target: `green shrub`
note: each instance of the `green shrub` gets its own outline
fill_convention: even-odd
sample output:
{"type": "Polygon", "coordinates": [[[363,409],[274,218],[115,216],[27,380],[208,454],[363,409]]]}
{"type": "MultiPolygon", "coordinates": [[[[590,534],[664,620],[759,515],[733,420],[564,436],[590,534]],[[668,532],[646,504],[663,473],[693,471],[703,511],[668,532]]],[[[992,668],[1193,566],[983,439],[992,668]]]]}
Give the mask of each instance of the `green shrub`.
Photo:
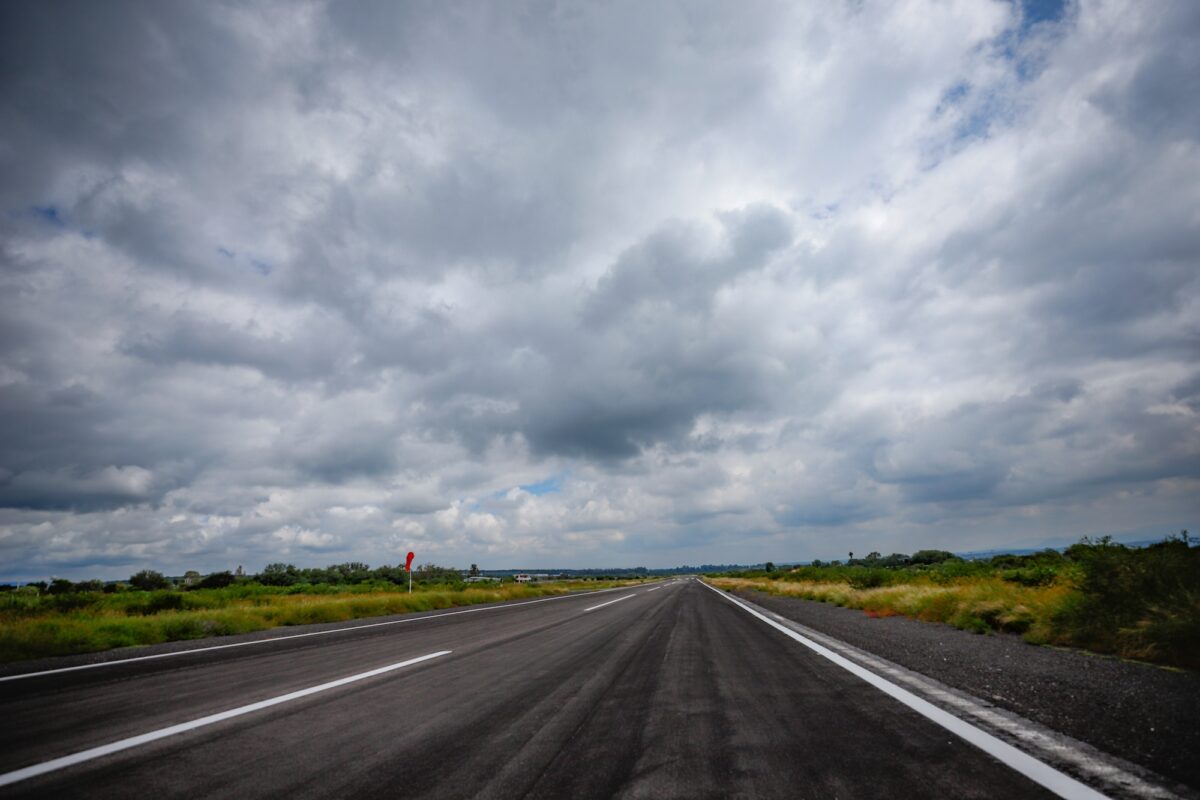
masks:
{"type": "Polygon", "coordinates": [[[143,570],[131,576],[129,583],[133,588],[144,591],[151,591],[168,588],[171,585],[169,580],[161,573],[151,570],[143,570]]]}
{"type": "Polygon", "coordinates": [[[1004,580],[1027,586],[1042,586],[1051,584],[1056,580],[1058,572],[1055,568],[1043,565],[1024,569],[1007,570],[1001,574],[1004,580]]]}
{"type": "Polygon", "coordinates": [[[184,606],[183,595],[171,590],[161,590],[146,594],[137,602],[130,603],[126,608],[126,613],[130,615],[151,615],[166,611],[175,611],[182,610],[184,606]]]}
{"type": "Polygon", "coordinates": [[[909,559],[909,563],[914,564],[919,564],[930,565],[957,559],[955,555],[947,551],[935,550],[920,550],[913,554],[909,559]]]}
{"type": "Polygon", "coordinates": [[[197,589],[216,589],[228,587],[234,583],[236,579],[232,572],[228,571],[223,571],[210,574],[203,578],[197,585],[197,589]]]}
{"type": "Polygon", "coordinates": [[[885,569],[856,569],[847,581],[853,588],[860,589],[868,589],[888,585],[892,583],[891,577],[885,569]]]}
{"type": "Polygon", "coordinates": [[[1080,573],[1078,579],[1079,599],[1060,610],[1054,621],[1060,631],[1075,644],[1144,659],[1169,661],[1186,666],[1200,667],[1200,549],[1190,548],[1185,541],[1172,539],[1141,549],[1127,548],[1106,538],[1095,542],[1086,540],[1068,549],[1067,556],[1078,565],[1080,573]]]}

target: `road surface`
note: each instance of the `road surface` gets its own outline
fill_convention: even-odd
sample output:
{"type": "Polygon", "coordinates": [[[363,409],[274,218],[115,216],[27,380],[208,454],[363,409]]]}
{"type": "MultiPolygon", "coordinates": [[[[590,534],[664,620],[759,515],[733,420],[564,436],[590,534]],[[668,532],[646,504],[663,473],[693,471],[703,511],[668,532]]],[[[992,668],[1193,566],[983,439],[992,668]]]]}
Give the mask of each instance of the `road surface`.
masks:
{"type": "Polygon", "coordinates": [[[697,580],[685,579],[614,591],[424,615],[403,622],[103,666],[0,681],[0,797],[39,797],[535,797],[1017,798],[1054,796],[1039,784],[833,662],[798,643],[697,580]]]}

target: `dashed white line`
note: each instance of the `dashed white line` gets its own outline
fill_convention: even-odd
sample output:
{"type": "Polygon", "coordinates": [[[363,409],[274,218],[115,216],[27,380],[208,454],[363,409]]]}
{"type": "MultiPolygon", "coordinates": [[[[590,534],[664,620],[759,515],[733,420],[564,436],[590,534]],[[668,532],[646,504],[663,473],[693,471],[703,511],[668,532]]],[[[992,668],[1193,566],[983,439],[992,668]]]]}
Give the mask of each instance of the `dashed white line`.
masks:
{"type": "Polygon", "coordinates": [[[634,596],[634,594],[629,594],[613,600],[603,603],[584,609],[584,613],[593,610],[616,603],[634,596]]]}
{"type": "MultiPolygon", "coordinates": [[[[464,614],[500,610],[533,604],[582,597],[583,593],[577,593],[504,604],[483,606],[427,615],[345,627],[327,630],[271,637],[261,639],[141,656],[4,676],[0,676],[0,682],[11,681],[35,677],[137,662],[182,656],[203,652],[258,645],[294,639],[329,635],[378,627],[395,625],[464,614]]],[[[590,595],[628,589],[623,586],[586,592],[590,595]]]]}
{"type": "Polygon", "coordinates": [[[744,611],[756,617],[794,640],[874,686],[928,719],[974,745],[1006,765],[1058,795],[1069,800],[1095,800],[1107,797],[1103,794],[958,717],[953,715],[894,683],[881,677],[824,646],[803,636],[704,582],[706,587],[744,611]]]}
{"type": "Polygon", "coordinates": [[[446,655],[453,651],[439,651],[418,657],[243,706],[121,740],[6,773],[0,775],[0,788],[24,780],[172,736],[216,723],[389,672],[446,655]]]}

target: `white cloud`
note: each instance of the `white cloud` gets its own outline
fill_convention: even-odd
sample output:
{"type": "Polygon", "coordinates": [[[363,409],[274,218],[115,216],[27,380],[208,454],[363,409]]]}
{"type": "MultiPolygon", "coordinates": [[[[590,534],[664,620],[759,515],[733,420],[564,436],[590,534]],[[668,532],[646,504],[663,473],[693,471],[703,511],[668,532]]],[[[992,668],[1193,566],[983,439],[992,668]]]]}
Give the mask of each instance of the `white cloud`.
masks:
{"type": "Polygon", "coordinates": [[[1184,1],[1148,13],[1121,0],[1069,3],[1061,20],[1025,27],[1013,2],[912,2],[801,6],[583,6],[568,14],[389,7],[367,16],[354,4],[110,8],[65,19],[35,7],[4,9],[0,43],[18,68],[3,76],[0,153],[0,554],[15,578],[56,570],[85,575],[349,559],[394,563],[413,547],[443,563],[548,566],[776,560],[837,556],[850,549],[972,548],[1107,533],[1158,534],[1195,524],[1199,457],[1200,161],[1194,101],[1200,14],[1184,1]]]}

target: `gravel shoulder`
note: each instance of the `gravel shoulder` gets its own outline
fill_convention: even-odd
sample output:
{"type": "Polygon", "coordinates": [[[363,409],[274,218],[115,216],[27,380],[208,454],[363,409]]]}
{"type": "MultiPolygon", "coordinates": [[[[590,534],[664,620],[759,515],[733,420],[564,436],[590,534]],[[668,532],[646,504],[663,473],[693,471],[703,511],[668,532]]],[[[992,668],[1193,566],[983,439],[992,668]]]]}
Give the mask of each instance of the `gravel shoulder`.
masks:
{"type": "Polygon", "coordinates": [[[740,590],[738,594],[787,618],[947,684],[1190,787],[1200,790],[1200,674],[1173,670],[1070,650],[1029,645],[1017,636],[973,634],[940,624],[922,622],[903,617],[871,618],[861,611],[803,599],[774,596],[753,590],[740,590]]]}

